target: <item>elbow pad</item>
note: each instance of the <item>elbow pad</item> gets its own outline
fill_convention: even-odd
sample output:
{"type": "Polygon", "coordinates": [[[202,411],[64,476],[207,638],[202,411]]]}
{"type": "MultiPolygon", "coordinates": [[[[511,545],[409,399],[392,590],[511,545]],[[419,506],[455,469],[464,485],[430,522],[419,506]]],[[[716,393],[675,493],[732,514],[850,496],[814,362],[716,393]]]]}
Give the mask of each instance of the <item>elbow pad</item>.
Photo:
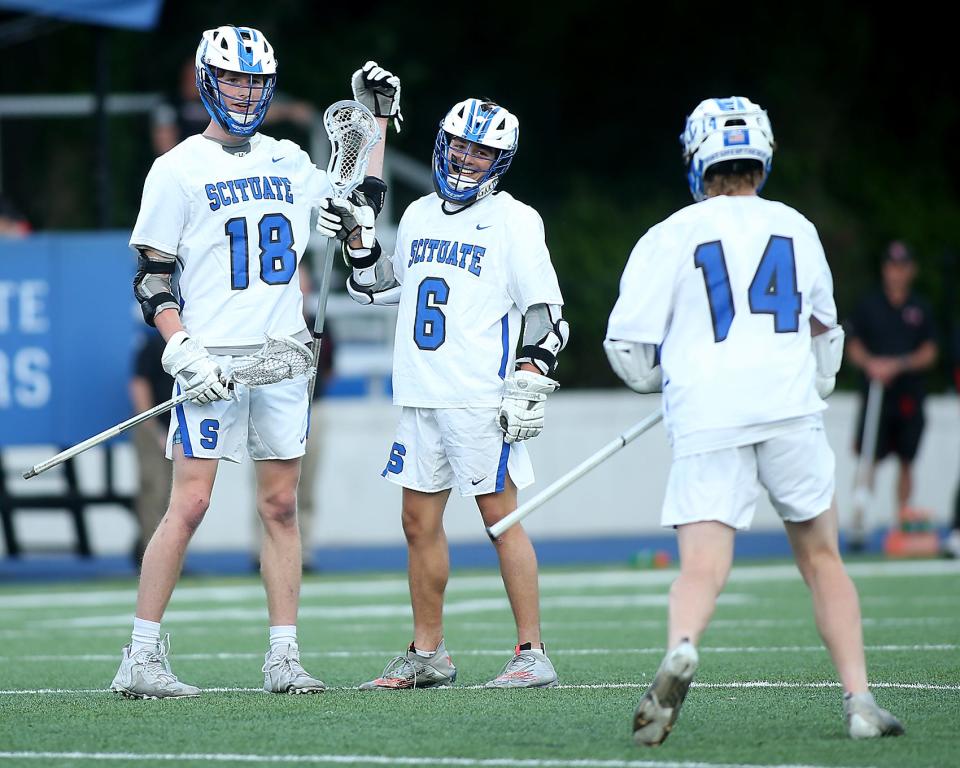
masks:
{"type": "Polygon", "coordinates": [[[838,325],[817,336],[812,337],[812,348],[816,363],[816,389],[821,398],[825,398],[831,394],[834,388],[836,374],[839,370],[842,362],[845,334],[842,326],[838,325]]]}
{"type": "Polygon", "coordinates": [[[540,371],[541,375],[549,377],[553,376],[558,366],[557,356],[565,347],[569,339],[569,324],[561,317],[561,309],[559,305],[536,304],[529,307],[524,318],[523,344],[516,362],[517,366],[526,363],[532,364],[540,371]]]}
{"type": "Polygon", "coordinates": [[[176,264],[175,257],[170,257],[152,250],[149,255],[143,250],[138,250],[138,268],[133,281],[134,294],[140,305],[144,320],[149,325],[155,328],[155,315],[169,307],[179,311],[180,306],[173,293],[172,283],[176,264]]]}
{"type": "Polygon", "coordinates": [[[659,364],[658,348],[654,344],[605,339],[603,345],[612,369],[627,386],[636,392],[644,394],[662,391],[662,369],[659,364]]]}

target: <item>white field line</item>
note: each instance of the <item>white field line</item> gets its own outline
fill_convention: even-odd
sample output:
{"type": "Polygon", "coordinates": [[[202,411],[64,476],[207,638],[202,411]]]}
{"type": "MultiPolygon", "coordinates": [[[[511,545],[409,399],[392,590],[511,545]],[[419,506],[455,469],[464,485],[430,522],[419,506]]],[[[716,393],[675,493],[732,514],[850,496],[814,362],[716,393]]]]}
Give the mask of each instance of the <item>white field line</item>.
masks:
{"type": "MultiPolygon", "coordinates": [[[[666,625],[667,618],[658,619],[577,621],[545,621],[540,624],[546,630],[660,629],[666,625]]],[[[812,618],[792,619],[713,619],[710,623],[710,629],[781,629],[791,627],[814,627],[812,618]]],[[[879,618],[863,617],[863,627],[872,628],[946,625],[960,623],[960,615],[935,617],[889,617],[879,618]]],[[[514,627],[514,620],[507,618],[499,619],[491,618],[486,621],[462,621],[457,623],[457,630],[471,632],[475,635],[488,631],[497,631],[501,627],[514,627]]],[[[397,622],[365,623],[338,623],[336,629],[338,633],[367,633],[378,630],[398,630],[397,622]]],[[[109,628],[75,627],[60,627],[58,633],[82,633],[84,637],[117,637],[117,629],[109,628]]],[[[217,626],[196,625],[177,628],[177,637],[222,635],[222,629],[217,626]]],[[[0,639],[45,636],[50,636],[50,627],[0,630],[0,639]]],[[[230,628],[231,635],[263,635],[263,629],[258,626],[239,626],[230,628]]]]}
{"type": "MultiPolygon", "coordinates": [[[[801,683],[782,681],[765,681],[759,680],[722,683],[703,683],[694,681],[691,686],[695,688],[732,690],[740,689],[841,689],[841,683],[832,681],[801,683]]],[[[116,695],[106,688],[90,689],[46,689],[14,689],[0,690],[0,696],[33,695],[89,695],[93,694],[116,695]]],[[[903,690],[960,692],[960,685],[941,684],[884,682],[870,682],[871,689],[892,689],[903,690]]],[[[562,684],[547,690],[551,691],[574,690],[586,690],[645,689],[650,682],[632,683],[562,684]]],[[[241,693],[264,694],[263,688],[245,687],[207,687],[202,689],[202,693],[241,693]]],[[[445,695],[439,691],[473,690],[485,690],[483,685],[459,685],[449,688],[422,689],[424,695],[445,695]]],[[[355,686],[327,687],[326,692],[349,691],[359,691],[355,686]]]]}
{"type": "Polygon", "coordinates": [[[198,753],[72,752],[62,752],[0,751],[0,759],[75,760],[105,761],[112,760],[125,760],[143,763],[147,761],[279,764],[368,764],[394,766],[450,766],[468,768],[496,768],[500,767],[529,768],[827,768],[806,764],[742,764],[671,761],[574,759],[456,758],[433,758],[420,755],[413,757],[394,756],[329,754],[325,755],[277,755],[198,753]]]}
{"type": "MultiPolygon", "coordinates": [[[[654,570],[619,569],[607,571],[572,571],[561,573],[543,573],[540,577],[541,590],[545,593],[555,590],[582,590],[620,587],[639,588],[669,584],[677,577],[676,569],[654,570]]],[[[0,609],[37,609],[51,607],[75,607],[110,605],[132,605],[136,598],[136,588],[92,590],[52,593],[33,588],[0,595],[0,609]]],[[[302,585],[302,598],[325,597],[408,595],[408,585],[405,577],[381,579],[308,581],[302,585]]],[[[846,571],[855,578],[898,578],[920,576],[960,575],[960,561],[932,560],[849,564],[846,571]]],[[[257,584],[205,586],[186,585],[176,588],[175,602],[212,602],[221,603],[263,599],[262,586],[257,584]]],[[[778,581],[801,581],[794,565],[767,565],[763,566],[735,565],[728,581],[732,583],[748,583],[778,581]]],[[[460,576],[455,573],[448,588],[449,595],[502,590],[502,584],[499,575],[460,576]]]]}
{"type": "MultiPolygon", "coordinates": [[[[667,594],[639,594],[635,595],[611,595],[548,597],[540,599],[541,610],[561,608],[616,609],[635,607],[667,606],[667,594]]],[[[373,604],[346,606],[310,606],[302,603],[297,615],[302,619],[321,619],[330,620],[346,618],[353,619],[398,617],[412,619],[412,610],[409,604],[373,604]]],[[[213,608],[189,610],[168,610],[163,617],[166,623],[192,622],[263,621],[266,616],[266,605],[253,608],[213,608]]],[[[132,621],[132,613],[77,617],[66,619],[47,619],[30,621],[30,626],[60,629],[66,627],[82,627],[129,626],[132,621]]],[[[468,600],[448,600],[444,606],[444,615],[449,616],[494,612],[502,612],[509,616],[509,604],[505,596],[468,600]]],[[[731,593],[721,595],[718,600],[719,605],[744,605],[756,603],[756,599],[749,595],[731,593]]]]}
{"type": "MultiPolygon", "coordinates": [[[[826,652],[822,645],[792,646],[707,646],[699,648],[701,653],[750,654],[759,653],[811,653],[826,652]]],[[[105,662],[117,660],[118,654],[91,654],[57,655],[40,654],[19,656],[11,655],[0,656],[0,663],[43,662],[105,662]]],[[[551,651],[551,655],[556,657],[575,656],[599,656],[633,654],[646,655],[660,655],[665,652],[662,646],[636,648],[576,648],[551,651]]],[[[955,651],[960,648],[955,644],[892,645],[865,645],[865,650],[869,652],[932,652],[955,651]]],[[[263,654],[258,652],[226,652],[222,653],[176,653],[176,660],[213,661],[248,659],[260,659],[263,654]]],[[[320,658],[389,657],[395,654],[395,650],[369,650],[361,651],[349,650],[313,652],[301,650],[301,657],[320,658]]],[[[506,653],[500,649],[480,649],[454,650],[454,656],[502,656],[506,653]]]]}

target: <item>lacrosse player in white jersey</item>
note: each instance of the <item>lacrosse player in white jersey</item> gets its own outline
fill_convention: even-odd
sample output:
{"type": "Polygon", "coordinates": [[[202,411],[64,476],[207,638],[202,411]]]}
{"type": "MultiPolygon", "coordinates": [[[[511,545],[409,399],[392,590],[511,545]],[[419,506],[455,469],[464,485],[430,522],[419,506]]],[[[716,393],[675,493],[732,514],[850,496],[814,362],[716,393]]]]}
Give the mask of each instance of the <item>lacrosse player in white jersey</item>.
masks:
{"type": "MultiPolygon", "coordinates": [[[[414,618],[414,638],[406,653],[390,663],[379,678],[360,685],[361,689],[394,689],[450,686],[457,672],[443,641],[442,608],[450,568],[442,515],[452,487],[475,499],[484,525],[491,526],[516,508],[517,489],[533,483],[531,463],[524,442],[542,431],[546,395],[556,389],[557,355],[567,342],[568,328],[561,316],[562,299],[538,212],[496,188],[518,148],[518,120],[494,102],[471,98],[456,104],[442,121],[432,159],[435,192],[412,203],[401,217],[393,257],[383,254],[374,236],[372,212],[334,203],[351,235],[343,251],[352,270],[347,291],[361,304],[399,304],[393,375],[394,401],[403,411],[383,476],[402,487],[402,522],[409,552],[409,581],[414,618]],[[521,356],[515,356],[523,325],[521,356]]],[[[496,542],[501,572],[519,633],[513,655],[487,688],[550,687],[558,680],[540,638],[537,558],[527,534],[517,525],[496,542]]]]}
{"type": "MultiPolygon", "coordinates": [[[[206,513],[220,459],[239,462],[245,450],[256,463],[257,505],[264,528],[261,558],[270,625],[270,645],[263,668],[265,691],[280,693],[322,692],[325,686],[300,665],[296,626],[301,576],[301,553],[296,515],[296,492],[308,426],[307,378],[303,376],[258,388],[227,388],[224,375],[232,356],[251,353],[269,337],[288,337],[305,344],[310,338],[303,316],[297,267],[310,237],[311,213],[332,190],[327,177],[296,144],[257,133],[275,90],[277,65],[273,49],[260,31],[246,27],[223,26],[204,32],[196,56],[197,88],[211,119],[203,134],[192,136],[156,160],[145,182],[141,210],[129,243],[139,252],[139,268],[133,285],[147,323],[156,326],[166,340],[162,365],[177,380],[176,390],[196,395],[175,410],[168,437],[166,456],[174,461],[174,482],[169,506],[144,555],[133,632],[111,689],[129,698],[196,697],[201,690],[176,679],[168,663],[169,635],[161,641],[160,622],[179,575],[187,544],[206,513]]],[[[353,75],[354,96],[377,115],[384,130],[387,116],[399,114],[400,81],[371,61],[353,75]]],[[[362,186],[375,199],[383,188],[381,180],[369,176],[362,186]]],[[[382,169],[382,151],[371,158],[370,173],[377,177],[382,169]]]]}
{"type": "Polygon", "coordinates": [[[732,564],[735,531],[749,528],[761,485],[784,522],[800,572],[811,591],[817,625],[843,684],[846,728],[853,738],[901,734],[904,728],[889,712],[878,707],[868,691],[858,596],[839,556],[837,512],[833,503],[835,458],[825,437],[821,414],[842,358],[843,332],[838,323],[831,274],[815,227],[793,208],[757,196],[770,170],[775,140],[766,112],[746,98],[706,99],[688,117],[681,141],[694,203],[649,230],[635,246],[621,279],[620,296],[610,317],[605,348],[614,371],[636,392],[663,391],[663,412],[674,455],[662,512],[662,524],[677,529],[681,571],[670,592],[668,652],[635,711],[633,740],[640,745],[658,745],[668,736],[698,665],[697,645],[709,621],[732,564]]]}

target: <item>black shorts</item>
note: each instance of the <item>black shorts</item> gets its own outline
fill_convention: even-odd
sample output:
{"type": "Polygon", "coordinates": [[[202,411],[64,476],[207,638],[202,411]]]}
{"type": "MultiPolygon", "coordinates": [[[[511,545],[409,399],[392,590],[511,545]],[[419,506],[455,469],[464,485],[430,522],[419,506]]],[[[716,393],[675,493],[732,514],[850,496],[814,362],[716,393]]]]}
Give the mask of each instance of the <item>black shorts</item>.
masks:
{"type": "MultiPolygon", "coordinates": [[[[892,453],[905,462],[912,462],[916,455],[925,423],[923,408],[923,397],[913,393],[901,393],[885,391],[881,411],[875,455],[875,460],[879,461],[892,453]]],[[[860,454],[865,418],[866,398],[862,397],[854,449],[860,454]]]]}

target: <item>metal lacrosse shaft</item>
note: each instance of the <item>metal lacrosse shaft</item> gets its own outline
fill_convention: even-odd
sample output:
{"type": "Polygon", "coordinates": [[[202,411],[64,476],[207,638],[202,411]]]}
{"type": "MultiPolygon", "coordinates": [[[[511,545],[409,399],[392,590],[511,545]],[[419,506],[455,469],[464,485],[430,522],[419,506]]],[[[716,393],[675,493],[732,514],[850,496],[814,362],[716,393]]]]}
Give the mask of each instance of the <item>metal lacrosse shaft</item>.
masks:
{"type": "Polygon", "coordinates": [[[853,497],[853,512],[850,531],[851,539],[861,545],[866,536],[866,524],[867,512],[872,496],[870,488],[870,482],[874,467],[882,403],[884,395],[884,386],[879,380],[872,380],[869,386],[865,408],[864,424],[858,461],[855,474],[855,487],[853,497]]]}
{"type": "MultiPolygon", "coordinates": [[[[327,167],[328,179],[333,187],[335,199],[346,199],[364,179],[371,149],[381,140],[380,130],[372,113],[358,101],[342,100],[331,105],[325,112],[324,125],[331,143],[331,155],[327,167]],[[365,143],[355,146],[344,140],[337,127],[337,113],[347,109],[360,113],[369,129],[369,134],[365,136],[365,143]],[[349,175],[344,178],[344,152],[354,152],[358,155],[352,168],[348,168],[349,175]]],[[[319,288],[317,309],[314,322],[312,351],[314,371],[308,383],[308,406],[312,404],[319,364],[326,310],[332,276],[332,269],[336,242],[335,238],[329,238],[325,247],[319,288]]],[[[360,136],[359,132],[355,132],[353,136],[360,136]]]]}
{"type": "Polygon", "coordinates": [[[29,479],[62,463],[105,441],[110,439],[135,426],[153,417],[166,412],[187,401],[194,395],[189,393],[185,393],[160,404],[75,445],[36,465],[22,475],[24,479],[29,479]]]}
{"type": "Polygon", "coordinates": [[[486,528],[487,535],[494,541],[506,531],[591,470],[662,420],[662,411],[651,414],[620,435],[553,483],[534,497],[493,525],[486,528]]]}

